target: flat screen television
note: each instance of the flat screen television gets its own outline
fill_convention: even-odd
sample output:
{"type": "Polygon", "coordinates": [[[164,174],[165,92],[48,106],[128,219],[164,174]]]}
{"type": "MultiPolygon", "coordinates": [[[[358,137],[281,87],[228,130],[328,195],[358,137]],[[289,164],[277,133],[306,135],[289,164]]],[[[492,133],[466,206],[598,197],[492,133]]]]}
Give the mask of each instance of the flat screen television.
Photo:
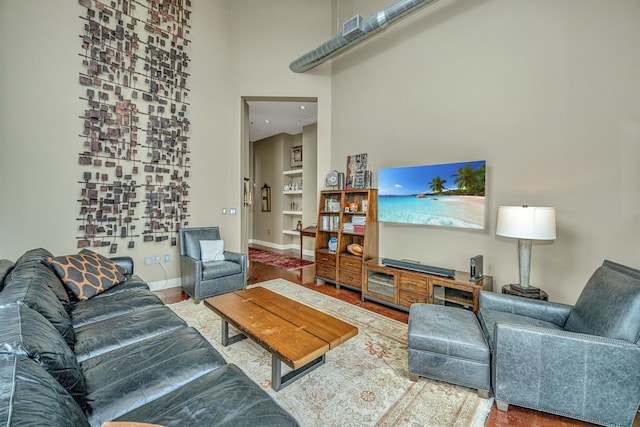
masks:
{"type": "Polygon", "coordinates": [[[476,229],[485,229],[485,188],[486,160],[464,162],[391,168],[382,168],[378,170],[378,221],[383,222],[476,229]]]}

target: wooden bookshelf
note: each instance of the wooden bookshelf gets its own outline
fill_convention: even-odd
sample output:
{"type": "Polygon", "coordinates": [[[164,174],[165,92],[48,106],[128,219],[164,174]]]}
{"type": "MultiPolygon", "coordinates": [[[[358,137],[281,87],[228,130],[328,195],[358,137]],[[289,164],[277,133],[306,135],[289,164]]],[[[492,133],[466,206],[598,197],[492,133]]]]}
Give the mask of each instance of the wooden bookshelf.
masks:
{"type": "Polygon", "coordinates": [[[317,229],[315,244],[316,279],[320,279],[334,284],[339,288],[343,286],[360,291],[363,283],[363,262],[378,257],[377,189],[359,189],[357,190],[330,190],[322,191],[319,198],[317,229]],[[356,244],[362,246],[362,255],[358,256],[349,252],[347,249],[350,244],[356,244]],[[337,239],[335,252],[329,251],[329,243],[332,237],[337,239]]]}

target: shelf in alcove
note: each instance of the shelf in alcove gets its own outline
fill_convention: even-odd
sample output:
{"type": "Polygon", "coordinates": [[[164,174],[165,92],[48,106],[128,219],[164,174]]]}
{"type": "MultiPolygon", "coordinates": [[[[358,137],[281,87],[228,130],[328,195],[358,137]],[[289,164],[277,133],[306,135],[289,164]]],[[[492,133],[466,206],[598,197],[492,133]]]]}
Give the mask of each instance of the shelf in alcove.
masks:
{"type": "Polygon", "coordinates": [[[295,169],[293,170],[289,170],[283,171],[283,175],[301,175],[303,174],[303,170],[301,169],[295,169]]]}

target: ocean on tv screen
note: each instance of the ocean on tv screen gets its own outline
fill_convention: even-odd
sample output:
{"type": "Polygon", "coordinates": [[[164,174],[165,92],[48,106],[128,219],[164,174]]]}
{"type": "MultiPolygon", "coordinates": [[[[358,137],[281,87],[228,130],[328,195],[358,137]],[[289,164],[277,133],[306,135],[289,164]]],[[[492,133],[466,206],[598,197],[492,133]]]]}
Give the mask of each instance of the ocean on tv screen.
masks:
{"type": "Polygon", "coordinates": [[[484,229],[485,211],[484,197],[470,196],[450,196],[428,197],[421,198],[415,196],[379,196],[378,205],[379,214],[377,219],[381,222],[389,222],[450,227],[484,229]]]}

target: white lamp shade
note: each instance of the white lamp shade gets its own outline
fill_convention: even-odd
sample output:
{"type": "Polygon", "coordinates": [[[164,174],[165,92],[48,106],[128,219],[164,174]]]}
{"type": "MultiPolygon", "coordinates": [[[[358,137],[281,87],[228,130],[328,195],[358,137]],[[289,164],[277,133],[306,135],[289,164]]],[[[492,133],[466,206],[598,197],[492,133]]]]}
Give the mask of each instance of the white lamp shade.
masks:
{"type": "Polygon", "coordinates": [[[523,239],[540,240],[555,240],[556,236],[556,217],[555,208],[551,207],[506,206],[500,206],[498,210],[496,234],[500,236],[523,239]]]}

